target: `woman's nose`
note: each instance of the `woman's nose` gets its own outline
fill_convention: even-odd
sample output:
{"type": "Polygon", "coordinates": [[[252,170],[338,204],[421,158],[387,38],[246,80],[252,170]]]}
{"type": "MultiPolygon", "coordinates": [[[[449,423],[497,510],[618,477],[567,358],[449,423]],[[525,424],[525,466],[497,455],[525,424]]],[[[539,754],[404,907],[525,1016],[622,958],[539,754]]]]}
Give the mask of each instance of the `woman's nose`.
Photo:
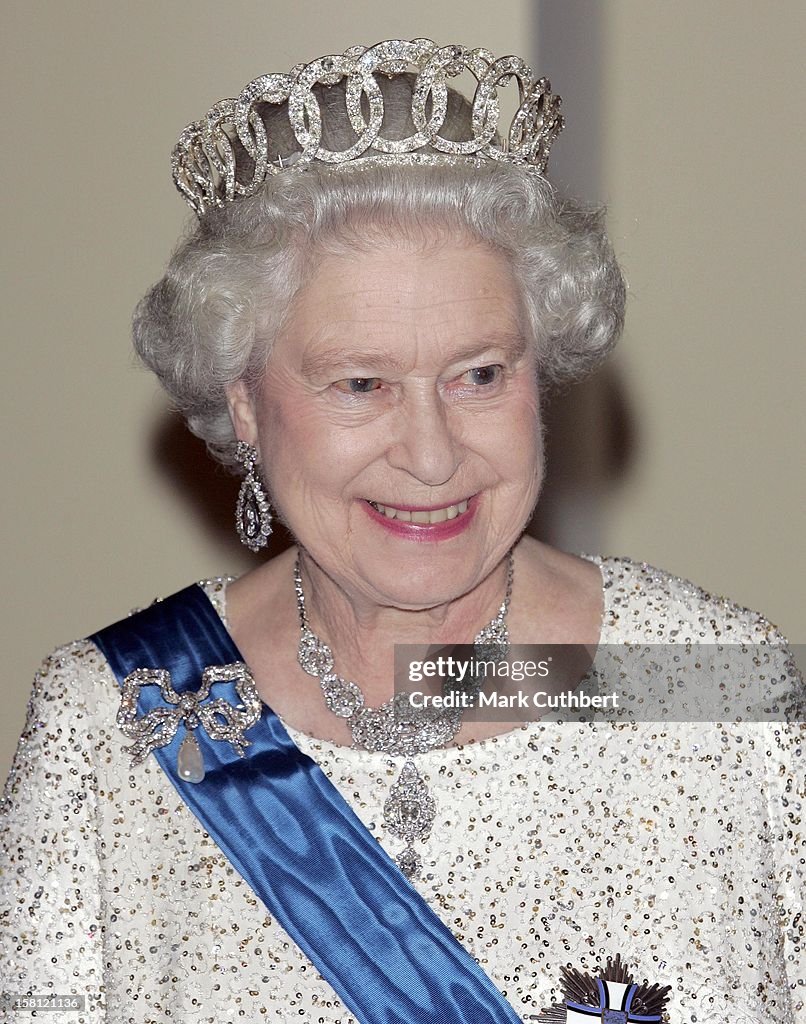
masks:
{"type": "Polygon", "coordinates": [[[428,393],[418,393],[405,401],[399,411],[395,432],[388,449],[388,461],[392,467],[404,470],[421,482],[430,486],[438,486],[450,480],[459,466],[461,447],[456,432],[456,424],[451,422],[451,412],[445,405],[438,392],[430,389],[428,393]]]}

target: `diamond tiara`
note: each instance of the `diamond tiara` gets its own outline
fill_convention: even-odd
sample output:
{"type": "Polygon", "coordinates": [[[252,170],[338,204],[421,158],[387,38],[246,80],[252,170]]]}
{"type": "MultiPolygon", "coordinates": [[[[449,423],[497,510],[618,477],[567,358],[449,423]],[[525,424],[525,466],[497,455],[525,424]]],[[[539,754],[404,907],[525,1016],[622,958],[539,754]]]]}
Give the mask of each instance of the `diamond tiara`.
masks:
{"type": "Polygon", "coordinates": [[[342,54],[321,57],[307,64],[297,64],[287,73],[266,74],[250,82],[237,98],[221,100],[201,119],[185,127],[171,155],[174,183],[199,217],[209,209],[257,192],[270,176],[292,168],[300,171],[315,161],[333,166],[362,162],[394,163],[499,160],[528,166],[544,174],[552,144],[564,125],[558,96],[552,94],[548,79],[536,79],[529,65],[518,56],[495,57],[486,48],[469,49],[458,44],[439,46],[427,38],[385,40],[370,47],[352,46],[342,54]],[[380,133],[384,117],[383,95],[375,75],[391,77],[415,68],[411,107],[415,132],[404,139],[384,139],[380,133]],[[348,118],[357,139],[341,152],[322,147],[322,112],[313,86],[331,86],[346,77],[345,101],[348,118]],[[472,102],[471,137],[458,142],[439,135],[447,112],[448,79],[469,70],[477,82],[472,102]],[[288,158],[274,157],[258,106],[284,104],[299,149],[288,158]],[[520,103],[500,146],[498,142],[499,108],[498,89],[513,78],[517,80],[520,103]],[[370,119],[365,120],[362,104],[366,106],[370,119]]]}

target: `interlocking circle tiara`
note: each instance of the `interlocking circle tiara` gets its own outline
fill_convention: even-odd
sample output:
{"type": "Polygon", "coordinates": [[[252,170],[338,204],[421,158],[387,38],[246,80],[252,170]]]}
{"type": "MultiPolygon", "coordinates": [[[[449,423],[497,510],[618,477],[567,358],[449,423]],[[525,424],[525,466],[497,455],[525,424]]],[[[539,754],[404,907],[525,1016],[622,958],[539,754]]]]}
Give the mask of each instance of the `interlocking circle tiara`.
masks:
{"type": "Polygon", "coordinates": [[[385,40],[370,47],[352,46],[342,54],[321,57],[307,64],[297,64],[287,73],[266,74],[250,82],[237,98],[221,100],[201,119],[185,127],[172,154],[173,178],[181,194],[200,217],[210,208],[256,193],[270,176],[290,169],[301,170],[315,161],[333,167],[361,160],[385,163],[451,163],[461,160],[499,160],[525,165],[544,174],[550,149],[564,123],[559,111],[561,98],[551,93],[549,80],[535,78],[529,65],[518,56],[495,57],[488,50],[457,45],[438,46],[428,38],[385,40]],[[410,115],[416,132],[403,139],[385,139],[381,134],[385,107],[377,75],[389,78],[411,71],[415,72],[410,115]],[[336,151],[322,147],[323,114],[313,86],[332,86],[345,77],[346,113],[357,138],[347,149],[336,151]],[[439,135],[447,112],[448,80],[468,70],[477,80],[472,105],[470,137],[457,142],[439,135]],[[286,105],[288,119],[300,149],[288,157],[277,157],[259,109],[262,104],[286,105]],[[499,134],[499,89],[513,78],[517,80],[520,103],[507,131],[499,134]]]}

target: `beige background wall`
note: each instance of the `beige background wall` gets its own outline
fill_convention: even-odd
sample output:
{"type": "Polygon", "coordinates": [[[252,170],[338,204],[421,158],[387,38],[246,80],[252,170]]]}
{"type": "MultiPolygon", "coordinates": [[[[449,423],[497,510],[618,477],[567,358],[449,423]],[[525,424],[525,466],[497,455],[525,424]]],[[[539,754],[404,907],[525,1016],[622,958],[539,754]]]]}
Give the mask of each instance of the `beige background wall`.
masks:
{"type": "MultiPolygon", "coordinates": [[[[256,4],[251,0],[114,3],[88,0],[7,2],[3,12],[2,93],[4,97],[3,228],[5,629],[0,777],[10,762],[34,668],[50,649],[206,574],[239,571],[249,563],[229,534],[232,481],[210,470],[194,485],[201,452],[173,426],[154,384],[129,356],[128,327],[131,308],[161,269],[185,221],[185,208],[169,181],[168,154],[181,126],[256,75],[350,45],[391,36],[427,35],[537,57],[537,30],[555,4],[448,2],[256,4]]],[[[603,550],[652,561],[765,611],[795,640],[804,641],[802,339],[803,133],[796,133],[806,11],[799,2],[617,0],[606,4],[579,4],[581,35],[589,31],[596,11],[602,62],[601,196],[611,203],[612,234],[631,283],[629,325],[617,371],[632,410],[637,448],[629,475],[616,486],[580,497],[579,508],[601,507],[603,550]]],[[[540,65],[561,93],[574,56],[572,49],[540,65]]]]}
{"type": "Polygon", "coordinates": [[[767,4],[756,0],[637,2],[606,3],[607,126],[602,138],[606,196],[612,203],[611,231],[632,289],[628,325],[620,357],[640,426],[640,450],[634,474],[608,510],[607,546],[692,577],[707,587],[765,612],[798,644],[806,643],[806,418],[804,414],[804,257],[806,136],[801,92],[806,6],[798,2],[767,4]]]}

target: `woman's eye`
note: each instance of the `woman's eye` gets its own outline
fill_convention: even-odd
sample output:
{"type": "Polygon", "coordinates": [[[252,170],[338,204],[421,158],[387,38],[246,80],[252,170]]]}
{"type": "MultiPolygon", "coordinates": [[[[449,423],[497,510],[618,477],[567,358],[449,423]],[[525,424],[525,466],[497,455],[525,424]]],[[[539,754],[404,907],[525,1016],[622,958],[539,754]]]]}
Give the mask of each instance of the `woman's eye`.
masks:
{"type": "Polygon", "coordinates": [[[463,376],[471,383],[480,386],[489,385],[498,381],[502,372],[502,366],[496,364],[478,367],[474,367],[463,376]]]}
{"type": "Polygon", "coordinates": [[[337,389],[350,394],[365,394],[378,389],[381,383],[380,378],[366,378],[358,377],[356,378],[349,378],[338,381],[334,385],[337,389]]]}

